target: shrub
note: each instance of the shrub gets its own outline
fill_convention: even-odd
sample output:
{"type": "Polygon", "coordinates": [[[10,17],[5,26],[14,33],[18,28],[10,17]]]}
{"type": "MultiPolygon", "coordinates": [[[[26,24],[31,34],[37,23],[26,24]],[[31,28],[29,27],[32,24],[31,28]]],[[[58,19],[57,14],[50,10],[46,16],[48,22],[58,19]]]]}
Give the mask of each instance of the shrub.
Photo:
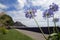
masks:
{"type": "Polygon", "coordinates": [[[8,30],[4,27],[0,27],[0,33],[4,34],[8,33],[8,30]]]}

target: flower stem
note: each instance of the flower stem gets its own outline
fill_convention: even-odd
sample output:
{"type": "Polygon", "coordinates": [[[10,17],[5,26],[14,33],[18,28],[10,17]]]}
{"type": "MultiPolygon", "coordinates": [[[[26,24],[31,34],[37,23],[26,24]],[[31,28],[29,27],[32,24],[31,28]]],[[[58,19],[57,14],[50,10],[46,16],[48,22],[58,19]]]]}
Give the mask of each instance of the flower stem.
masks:
{"type": "Polygon", "coordinates": [[[31,12],[32,18],[33,18],[35,22],[42,34],[45,39],[46,40],[48,39],[46,38],[43,31],[39,25],[37,21],[34,17],[32,13],[31,12]]]}
{"type": "MultiPolygon", "coordinates": [[[[56,22],[54,20],[53,23],[54,21],[54,25],[55,27],[53,29],[54,34],[56,31],[59,32],[56,26],[56,22]]],[[[53,21],[54,19],[54,14],[53,16],[53,21]]]]}
{"type": "Polygon", "coordinates": [[[42,33],[43,37],[47,40],[47,39],[44,34],[44,33],[38,23],[34,17],[33,18],[39,29],[42,33]]]}
{"type": "Polygon", "coordinates": [[[46,17],[47,21],[47,23],[49,34],[50,36],[50,30],[49,25],[49,21],[48,17],[46,17]]]}

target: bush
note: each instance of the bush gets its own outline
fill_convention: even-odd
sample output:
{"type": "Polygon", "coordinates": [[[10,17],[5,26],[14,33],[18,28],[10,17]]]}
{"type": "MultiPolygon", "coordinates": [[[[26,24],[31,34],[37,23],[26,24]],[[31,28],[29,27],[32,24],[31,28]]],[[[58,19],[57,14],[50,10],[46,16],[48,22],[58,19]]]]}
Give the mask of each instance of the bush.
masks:
{"type": "Polygon", "coordinates": [[[60,33],[55,33],[51,34],[48,38],[48,40],[60,40],[60,33]]]}
{"type": "Polygon", "coordinates": [[[0,33],[4,34],[8,33],[8,30],[4,27],[0,27],[0,33]]]}

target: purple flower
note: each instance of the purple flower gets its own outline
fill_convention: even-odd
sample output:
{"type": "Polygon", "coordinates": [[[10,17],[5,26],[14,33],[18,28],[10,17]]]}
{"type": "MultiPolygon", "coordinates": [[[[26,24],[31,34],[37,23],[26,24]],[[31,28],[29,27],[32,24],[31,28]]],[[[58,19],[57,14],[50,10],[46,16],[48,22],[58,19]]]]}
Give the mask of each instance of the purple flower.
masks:
{"type": "Polygon", "coordinates": [[[58,7],[59,8],[57,4],[51,3],[53,4],[48,7],[51,7],[43,12],[43,17],[48,17],[49,18],[53,16],[55,11],[58,11],[58,7]]]}
{"type": "Polygon", "coordinates": [[[36,9],[32,8],[27,8],[27,10],[25,10],[25,14],[26,12],[25,17],[28,18],[32,18],[36,16],[35,13],[38,11],[36,9]]]}
{"type": "Polygon", "coordinates": [[[53,11],[49,9],[47,11],[46,9],[43,13],[43,17],[48,17],[49,18],[53,16],[53,11]]]}
{"type": "Polygon", "coordinates": [[[58,7],[59,8],[57,4],[53,3],[51,3],[53,4],[49,6],[51,10],[55,12],[56,11],[58,11],[58,7]]]}

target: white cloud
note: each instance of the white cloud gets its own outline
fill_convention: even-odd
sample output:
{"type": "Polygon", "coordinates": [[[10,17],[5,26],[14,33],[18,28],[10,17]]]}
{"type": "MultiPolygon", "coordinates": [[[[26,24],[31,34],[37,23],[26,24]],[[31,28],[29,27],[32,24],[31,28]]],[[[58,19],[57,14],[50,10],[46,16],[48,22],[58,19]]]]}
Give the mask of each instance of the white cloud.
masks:
{"type": "Polygon", "coordinates": [[[14,21],[19,21],[28,26],[32,26],[35,25],[34,22],[32,19],[29,19],[25,17],[25,13],[23,13],[23,11],[8,11],[7,13],[9,13],[9,15],[11,15],[14,21]],[[12,15],[11,14],[12,14],[12,15]],[[32,24],[32,25],[31,25],[32,24]]]}
{"type": "Polygon", "coordinates": [[[0,14],[3,10],[4,9],[9,8],[7,6],[0,3],[0,14]]]}
{"type": "MultiPolygon", "coordinates": [[[[35,19],[30,19],[25,17],[25,13],[22,11],[24,10],[20,11],[10,11],[6,13],[10,13],[8,14],[11,15],[14,21],[19,21],[28,26],[29,27],[36,27],[37,26],[34,20],[35,19]]],[[[35,18],[39,24],[41,28],[41,26],[47,26],[46,20],[44,19],[43,19],[42,15],[42,11],[38,10],[37,11],[36,15],[37,15],[35,18]]],[[[53,25],[51,22],[50,25],[52,24],[53,25]]]]}
{"type": "MultiPolygon", "coordinates": [[[[33,19],[25,18],[25,14],[23,10],[19,10],[19,11],[10,11],[10,12],[8,12],[10,16],[11,15],[13,17],[14,21],[19,21],[28,26],[30,26],[30,27],[37,26],[33,19]]],[[[35,0],[31,2],[33,3],[33,5],[41,6],[40,5],[43,6],[43,7],[48,8],[50,4],[52,4],[54,1],[56,4],[60,5],[60,1],[59,0],[57,1],[57,0],[35,0]],[[59,1],[59,2],[58,2],[59,1]]],[[[40,26],[47,26],[46,20],[45,19],[44,20],[42,16],[43,14],[42,15],[43,11],[37,10],[37,13],[36,14],[37,16],[35,18],[37,20],[40,26]]],[[[18,4],[18,10],[19,8],[23,8],[25,3],[26,3],[26,0],[18,0],[19,4],[18,4]]],[[[60,7],[58,12],[56,12],[55,17],[60,17],[60,7]]],[[[50,26],[53,26],[53,23],[52,20],[51,20],[52,18],[49,19],[50,21],[49,23],[50,26]]]]}
{"type": "Polygon", "coordinates": [[[40,5],[44,4],[47,0],[34,0],[31,2],[35,5],[40,5]]]}
{"type": "Polygon", "coordinates": [[[19,2],[18,6],[20,7],[17,8],[23,8],[25,3],[26,3],[26,0],[18,0],[18,4],[19,2]]]}
{"type": "Polygon", "coordinates": [[[6,9],[7,7],[7,6],[0,3],[0,9],[6,9]]]}
{"type": "Polygon", "coordinates": [[[59,7],[59,11],[55,12],[55,13],[54,17],[57,18],[59,18],[60,20],[60,9],[59,7]]]}
{"type": "Polygon", "coordinates": [[[46,8],[48,8],[50,4],[51,5],[53,2],[60,5],[60,0],[35,0],[31,2],[34,4],[32,5],[35,5],[40,6],[40,5],[46,8]]]}

